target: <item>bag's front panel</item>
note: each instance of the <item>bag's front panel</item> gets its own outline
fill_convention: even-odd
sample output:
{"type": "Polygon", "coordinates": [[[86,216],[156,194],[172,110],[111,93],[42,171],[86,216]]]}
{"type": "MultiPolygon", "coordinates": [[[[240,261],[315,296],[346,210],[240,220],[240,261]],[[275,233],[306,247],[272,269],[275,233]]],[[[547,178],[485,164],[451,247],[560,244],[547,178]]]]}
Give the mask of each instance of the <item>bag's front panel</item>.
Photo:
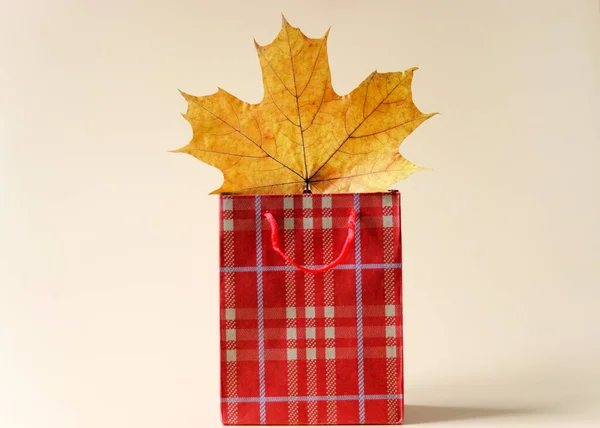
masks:
{"type": "Polygon", "coordinates": [[[402,360],[400,217],[399,193],[367,194],[246,196],[222,196],[221,247],[221,305],[222,397],[223,423],[228,424],[378,424],[400,423],[402,416],[402,360]],[[261,214],[268,210],[277,221],[280,245],[287,256],[304,266],[318,268],[331,262],[341,253],[348,235],[348,218],[352,209],[359,213],[353,245],[341,264],[331,270],[316,274],[302,272],[287,263],[272,248],[270,226],[261,214]]]}

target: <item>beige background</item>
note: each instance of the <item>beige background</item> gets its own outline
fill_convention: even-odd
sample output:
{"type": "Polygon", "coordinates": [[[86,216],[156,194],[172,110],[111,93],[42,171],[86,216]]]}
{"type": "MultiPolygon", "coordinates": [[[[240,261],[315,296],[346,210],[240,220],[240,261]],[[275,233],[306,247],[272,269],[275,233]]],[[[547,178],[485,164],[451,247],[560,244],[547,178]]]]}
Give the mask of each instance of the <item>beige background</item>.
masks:
{"type": "Polygon", "coordinates": [[[218,381],[218,267],[217,198],[207,194],[220,185],[220,173],[188,156],[166,153],[188,142],[192,131],[180,114],[186,107],[176,88],[198,95],[210,93],[219,85],[248,102],[257,102],[263,91],[252,39],[268,44],[279,31],[281,13],[311,37],[319,37],[332,25],[329,48],[334,88],[346,94],[374,69],[390,71],[420,66],[414,85],[415,101],[422,110],[442,112],[419,128],[403,145],[403,153],[411,160],[435,169],[397,184],[403,195],[407,422],[430,422],[432,426],[596,427],[600,425],[600,228],[599,224],[600,90],[600,5],[597,0],[434,0],[362,1],[40,0],[0,1],[0,428],[219,427],[218,381]]]}

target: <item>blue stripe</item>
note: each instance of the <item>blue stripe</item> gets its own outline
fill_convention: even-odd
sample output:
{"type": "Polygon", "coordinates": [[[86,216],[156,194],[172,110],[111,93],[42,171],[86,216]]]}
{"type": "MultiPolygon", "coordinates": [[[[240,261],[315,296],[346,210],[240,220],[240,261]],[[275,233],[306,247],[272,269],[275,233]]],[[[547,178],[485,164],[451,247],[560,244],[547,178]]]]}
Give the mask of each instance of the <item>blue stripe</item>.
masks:
{"type": "MultiPolygon", "coordinates": [[[[363,270],[368,269],[402,269],[402,263],[389,263],[387,264],[361,264],[358,266],[355,264],[344,264],[334,267],[333,270],[356,270],[358,267],[363,270]]],[[[219,271],[223,273],[238,272],[255,272],[259,268],[252,266],[247,267],[221,267],[219,271]]],[[[293,266],[288,265],[284,266],[261,266],[260,269],[262,272],[275,271],[289,271],[298,270],[293,266]]],[[[326,265],[308,265],[305,267],[312,269],[318,269],[323,267],[326,265]]]]}
{"type": "Polygon", "coordinates": [[[264,319],[263,296],[263,280],[262,257],[262,238],[261,199],[260,195],[255,195],[255,216],[256,238],[256,262],[257,284],[257,303],[258,311],[257,315],[258,327],[258,357],[259,379],[259,403],[260,423],[265,425],[266,421],[265,378],[264,338],[264,319]]]}
{"type": "Polygon", "coordinates": [[[318,401],[354,401],[362,399],[363,400],[403,400],[403,394],[397,394],[395,395],[367,395],[359,396],[355,395],[351,396],[293,396],[285,397],[287,396],[269,397],[241,397],[221,398],[221,403],[238,403],[265,402],[295,402],[318,401]]]}
{"type": "Polygon", "coordinates": [[[360,194],[354,194],[354,209],[359,215],[356,224],[355,244],[356,290],[356,302],[357,324],[357,352],[358,374],[358,394],[359,416],[359,424],[365,424],[365,411],[364,376],[364,355],[363,332],[362,287],[361,252],[360,205],[360,194]]]}

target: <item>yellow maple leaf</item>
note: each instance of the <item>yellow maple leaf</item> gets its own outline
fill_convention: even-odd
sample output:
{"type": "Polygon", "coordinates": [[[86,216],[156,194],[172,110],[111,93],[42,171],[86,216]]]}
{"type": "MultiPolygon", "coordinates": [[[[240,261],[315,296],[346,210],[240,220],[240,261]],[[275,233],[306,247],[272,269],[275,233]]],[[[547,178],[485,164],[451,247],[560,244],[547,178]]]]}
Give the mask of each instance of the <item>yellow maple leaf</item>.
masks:
{"type": "Polygon", "coordinates": [[[400,72],[382,73],[374,72],[349,94],[340,97],[333,91],[327,53],[327,33],[320,39],[310,39],[283,18],[282,29],[274,41],[265,46],[256,45],[263,75],[264,97],[259,104],[248,104],[221,89],[212,95],[198,97],[182,93],[189,105],[184,116],[193,127],[193,137],[189,144],[175,151],[186,153],[220,169],[224,176],[223,186],[212,193],[227,194],[299,193],[310,190],[314,193],[362,192],[385,191],[388,186],[420,169],[399,153],[399,144],[423,122],[435,114],[425,114],[418,110],[412,99],[411,85],[415,68],[400,72]]]}

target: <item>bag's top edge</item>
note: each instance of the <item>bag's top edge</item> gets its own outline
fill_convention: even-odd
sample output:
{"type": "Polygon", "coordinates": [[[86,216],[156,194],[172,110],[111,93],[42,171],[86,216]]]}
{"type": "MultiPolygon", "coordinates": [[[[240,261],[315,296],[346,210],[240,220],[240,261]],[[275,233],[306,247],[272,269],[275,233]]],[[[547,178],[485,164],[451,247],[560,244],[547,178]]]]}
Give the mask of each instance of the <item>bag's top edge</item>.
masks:
{"type": "Polygon", "coordinates": [[[248,198],[255,198],[256,196],[265,197],[302,197],[325,196],[339,196],[362,195],[380,195],[401,193],[397,190],[390,190],[383,192],[370,192],[348,193],[303,193],[281,194],[220,194],[219,197],[225,197],[248,198]]]}

